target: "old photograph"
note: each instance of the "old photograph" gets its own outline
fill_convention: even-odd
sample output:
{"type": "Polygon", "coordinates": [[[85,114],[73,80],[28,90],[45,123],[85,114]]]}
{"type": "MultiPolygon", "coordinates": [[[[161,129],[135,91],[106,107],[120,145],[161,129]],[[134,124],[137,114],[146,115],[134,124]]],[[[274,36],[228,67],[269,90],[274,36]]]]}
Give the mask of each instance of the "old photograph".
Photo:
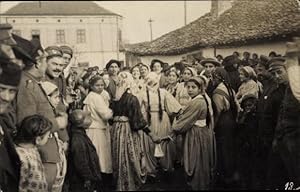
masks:
{"type": "Polygon", "coordinates": [[[93,192],[116,191],[176,191],[227,190],[300,190],[300,0],[250,0],[148,1],[0,1],[0,192],[93,192]]]}

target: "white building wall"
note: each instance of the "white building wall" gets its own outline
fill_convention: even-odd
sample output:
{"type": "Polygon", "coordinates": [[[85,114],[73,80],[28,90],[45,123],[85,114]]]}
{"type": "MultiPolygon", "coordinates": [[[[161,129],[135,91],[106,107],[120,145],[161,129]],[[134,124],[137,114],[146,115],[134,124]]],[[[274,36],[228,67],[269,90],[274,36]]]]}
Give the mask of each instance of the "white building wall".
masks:
{"type": "Polygon", "coordinates": [[[249,45],[237,47],[230,47],[218,48],[216,49],[216,53],[217,55],[220,54],[224,56],[225,57],[232,54],[234,51],[238,51],[242,57],[243,52],[246,51],[250,52],[252,55],[252,53],[256,53],[259,55],[263,54],[264,55],[268,56],[271,51],[275,51],[278,54],[284,55],[286,50],[286,48],[285,41],[279,41],[281,42],[266,43],[257,45],[249,45]]]}
{"type": "Polygon", "coordinates": [[[65,31],[65,43],[73,48],[74,54],[74,58],[71,62],[73,66],[80,62],[89,62],[89,66],[98,66],[102,69],[110,59],[124,59],[124,54],[119,54],[118,29],[121,29],[122,25],[121,17],[117,16],[28,16],[24,17],[12,16],[5,16],[1,18],[6,22],[12,24],[14,30],[21,30],[22,37],[31,40],[32,30],[40,30],[40,37],[42,45],[45,48],[51,45],[61,45],[56,42],[56,30],[61,29],[65,31]],[[86,33],[86,43],[77,43],[77,29],[85,29],[86,33]]]}
{"type": "Polygon", "coordinates": [[[197,52],[202,51],[203,56],[207,58],[213,58],[215,57],[214,52],[216,52],[216,55],[220,54],[224,57],[231,55],[234,51],[238,51],[242,57],[243,51],[247,51],[251,53],[256,53],[259,55],[263,54],[264,55],[268,56],[271,51],[275,51],[278,54],[284,55],[286,50],[286,48],[285,41],[281,41],[279,42],[267,43],[261,44],[240,46],[238,47],[224,47],[216,48],[216,50],[213,48],[206,48],[200,49],[196,51],[185,54],[172,56],[162,56],[158,55],[154,56],[142,56],[141,59],[143,63],[150,65],[152,59],[157,59],[161,60],[170,64],[170,65],[181,60],[181,59],[187,55],[189,55],[197,52]]]}

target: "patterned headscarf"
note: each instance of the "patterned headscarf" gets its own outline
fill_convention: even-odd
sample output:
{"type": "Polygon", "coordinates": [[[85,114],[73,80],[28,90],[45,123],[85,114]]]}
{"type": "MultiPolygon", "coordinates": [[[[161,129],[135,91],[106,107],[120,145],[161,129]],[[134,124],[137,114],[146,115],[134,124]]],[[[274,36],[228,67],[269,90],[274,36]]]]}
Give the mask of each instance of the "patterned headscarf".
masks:
{"type": "Polygon", "coordinates": [[[257,76],[253,68],[249,66],[245,66],[240,69],[247,75],[245,76],[249,77],[251,79],[256,81],[257,77],[257,76]]]}
{"type": "Polygon", "coordinates": [[[124,93],[126,91],[133,86],[134,80],[132,76],[129,72],[125,71],[123,71],[118,74],[118,76],[119,82],[118,82],[116,90],[116,94],[115,99],[118,100],[119,100],[124,93]]]}
{"type": "Polygon", "coordinates": [[[152,72],[148,72],[150,73],[146,76],[145,81],[148,88],[153,89],[157,89],[159,86],[159,80],[160,80],[158,75],[156,74],[158,73],[152,72]]]}

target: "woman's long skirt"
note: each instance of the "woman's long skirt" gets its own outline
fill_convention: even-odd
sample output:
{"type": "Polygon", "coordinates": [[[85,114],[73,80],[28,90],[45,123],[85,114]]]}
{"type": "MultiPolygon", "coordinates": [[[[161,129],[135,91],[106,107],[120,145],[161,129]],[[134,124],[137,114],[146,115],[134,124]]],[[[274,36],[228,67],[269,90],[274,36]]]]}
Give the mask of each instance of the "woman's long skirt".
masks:
{"type": "Polygon", "coordinates": [[[146,170],[144,164],[144,155],[141,149],[141,143],[140,139],[139,132],[135,132],[131,130],[129,123],[127,118],[122,118],[118,121],[115,121],[112,127],[112,160],[114,181],[115,181],[117,191],[129,191],[138,190],[145,181],[146,179],[146,170]]]}

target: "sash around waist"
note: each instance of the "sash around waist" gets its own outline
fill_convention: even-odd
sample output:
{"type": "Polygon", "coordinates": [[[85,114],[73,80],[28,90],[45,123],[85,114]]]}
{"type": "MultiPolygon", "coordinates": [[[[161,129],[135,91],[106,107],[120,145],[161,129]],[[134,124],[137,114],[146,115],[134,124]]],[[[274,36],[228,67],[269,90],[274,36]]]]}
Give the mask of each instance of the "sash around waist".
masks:
{"type": "Polygon", "coordinates": [[[124,116],[117,116],[113,118],[113,121],[116,122],[128,122],[129,121],[128,117],[124,116]]]}
{"type": "Polygon", "coordinates": [[[204,120],[198,120],[193,124],[200,127],[203,127],[207,126],[206,123],[206,119],[202,119],[204,120]]]}

